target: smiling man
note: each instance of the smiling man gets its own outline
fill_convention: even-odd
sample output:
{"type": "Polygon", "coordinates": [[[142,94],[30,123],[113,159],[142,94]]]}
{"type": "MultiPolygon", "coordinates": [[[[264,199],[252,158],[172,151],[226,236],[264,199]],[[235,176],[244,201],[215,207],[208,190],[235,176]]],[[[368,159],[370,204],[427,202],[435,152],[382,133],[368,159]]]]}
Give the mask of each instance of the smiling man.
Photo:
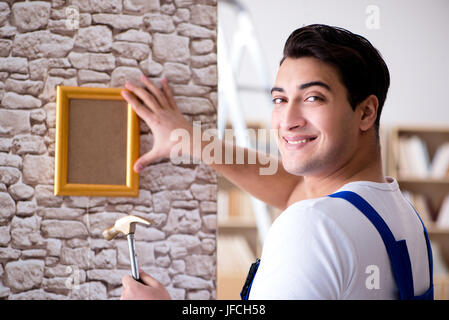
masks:
{"type": "MultiPolygon", "coordinates": [[[[364,38],[341,28],[319,25],[310,25],[294,31],[287,40],[275,83],[272,89],[273,102],[272,127],[276,129],[278,146],[282,161],[276,174],[269,176],[259,176],[260,164],[208,164],[213,168],[241,187],[260,199],[285,211],[273,223],[266,239],[261,258],[255,265],[242,293],[243,299],[433,299],[431,251],[427,233],[415,210],[403,197],[394,178],[383,176],[379,140],[379,122],[389,85],[389,73],[386,64],[376,49],[364,38]]],[[[124,96],[151,128],[155,137],[155,147],[136,162],[136,171],[167,155],[174,142],[168,143],[166,133],[179,127],[192,132],[192,126],[183,119],[175,104],[166,81],[162,81],[162,92],[148,79],[142,78],[146,90],[131,84],[126,86],[134,95],[124,91],[124,96]]],[[[142,278],[147,285],[139,284],[127,275],[123,280],[124,288],[122,298],[154,298],[169,297],[162,286],[145,274],[142,278]]],[[[231,147],[217,140],[223,149],[231,147]]]]}

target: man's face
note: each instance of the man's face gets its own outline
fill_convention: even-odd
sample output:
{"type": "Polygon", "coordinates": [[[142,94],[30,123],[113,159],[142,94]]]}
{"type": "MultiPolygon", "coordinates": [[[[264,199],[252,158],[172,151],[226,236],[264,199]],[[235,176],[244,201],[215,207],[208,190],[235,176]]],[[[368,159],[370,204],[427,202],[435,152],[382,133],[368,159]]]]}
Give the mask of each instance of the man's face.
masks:
{"type": "Polygon", "coordinates": [[[358,129],[358,122],[347,98],[347,92],[339,77],[337,70],[332,66],[312,57],[297,58],[286,58],[280,66],[272,93],[274,108],[272,114],[272,128],[278,130],[277,142],[282,158],[284,168],[290,173],[303,176],[320,175],[328,175],[336,171],[350,159],[356,150],[358,129]]]}

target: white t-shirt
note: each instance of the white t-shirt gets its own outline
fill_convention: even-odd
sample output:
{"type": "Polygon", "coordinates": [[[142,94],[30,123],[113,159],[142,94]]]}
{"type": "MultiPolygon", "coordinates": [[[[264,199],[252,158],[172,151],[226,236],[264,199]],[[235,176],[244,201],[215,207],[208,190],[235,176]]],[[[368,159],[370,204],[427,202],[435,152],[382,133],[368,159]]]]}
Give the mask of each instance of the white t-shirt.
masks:
{"type": "MultiPolygon", "coordinates": [[[[266,237],[261,257],[261,262],[253,282],[249,299],[397,299],[398,290],[393,276],[389,257],[382,239],[374,225],[355,207],[349,202],[341,198],[322,197],[302,201],[292,204],[275,220],[266,237]]],[[[393,178],[387,177],[387,183],[379,183],[366,181],[350,182],[337,191],[347,190],[355,192],[367,201],[379,214],[389,227],[397,241],[405,238],[411,261],[415,296],[424,293],[429,287],[429,263],[426,243],[421,222],[412,207],[399,190],[398,184],[393,178]]]]}

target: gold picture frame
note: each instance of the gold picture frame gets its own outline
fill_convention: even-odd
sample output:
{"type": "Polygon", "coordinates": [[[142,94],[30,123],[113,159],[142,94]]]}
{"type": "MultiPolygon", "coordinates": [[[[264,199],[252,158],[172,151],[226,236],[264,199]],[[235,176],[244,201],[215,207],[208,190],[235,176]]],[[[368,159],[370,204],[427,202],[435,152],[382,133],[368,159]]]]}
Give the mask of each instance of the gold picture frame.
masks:
{"type": "Polygon", "coordinates": [[[133,165],[138,158],[140,133],[138,117],[120,93],[124,89],[118,88],[97,88],[87,87],[57,86],[55,154],[55,166],[54,195],[59,196],[65,195],[76,196],[107,196],[138,197],[139,177],[133,169],[133,165]]]}

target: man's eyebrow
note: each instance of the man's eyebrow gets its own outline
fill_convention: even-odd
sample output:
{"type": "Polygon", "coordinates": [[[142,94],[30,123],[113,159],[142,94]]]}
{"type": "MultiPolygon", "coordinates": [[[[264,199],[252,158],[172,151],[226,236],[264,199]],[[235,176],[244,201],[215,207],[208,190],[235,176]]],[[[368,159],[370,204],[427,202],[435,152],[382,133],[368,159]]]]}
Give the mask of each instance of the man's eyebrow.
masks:
{"type": "MultiPolygon", "coordinates": [[[[331,90],[330,86],[325,83],[321,81],[314,81],[306,83],[299,85],[297,89],[301,90],[314,86],[319,86],[323,87],[329,91],[331,91],[331,90]]],[[[273,91],[284,92],[284,89],[280,87],[274,87],[271,89],[271,93],[275,92],[273,91]]]]}
{"type": "Polygon", "coordinates": [[[299,86],[298,88],[301,90],[308,88],[312,86],[319,86],[323,87],[329,91],[331,91],[331,90],[330,86],[325,83],[321,81],[313,81],[311,82],[305,83],[299,86]]]}
{"type": "Polygon", "coordinates": [[[271,89],[271,93],[273,93],[275,91],[284,92],[284,89],[279,87],[274,87],[271,89]]]}

